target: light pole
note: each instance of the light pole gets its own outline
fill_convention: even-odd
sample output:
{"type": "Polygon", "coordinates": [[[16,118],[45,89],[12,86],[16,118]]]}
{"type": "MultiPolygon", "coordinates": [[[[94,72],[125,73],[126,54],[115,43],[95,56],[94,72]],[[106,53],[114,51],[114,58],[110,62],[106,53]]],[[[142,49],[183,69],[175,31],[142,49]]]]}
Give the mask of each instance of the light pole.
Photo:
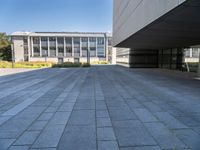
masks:
{"type": "Polygon", "coordinates": [[[88,47],[87,56],[87,63],[90,64],[90,51],[88,47]]]}
{"type": "Polygon", "coordinates": [[[11,50],[12,60],[12,68],[14,68],[14,63],[15,59],[14,56],[15,58],[14,53],[14,44],[12,42],[11,46],[11,50]]]}

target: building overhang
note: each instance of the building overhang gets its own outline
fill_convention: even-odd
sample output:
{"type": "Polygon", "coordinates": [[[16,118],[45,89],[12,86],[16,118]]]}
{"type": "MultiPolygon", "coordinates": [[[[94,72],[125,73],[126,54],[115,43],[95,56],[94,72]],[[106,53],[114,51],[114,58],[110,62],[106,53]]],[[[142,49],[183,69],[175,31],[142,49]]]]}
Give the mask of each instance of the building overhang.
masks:
{"type": "Polygon", "coordinates": [[[200,1],[198,0],[188,0],[172,10],[163,16],[159,18],[139,31],[132,35],[131,36],[115,46],[118,47],[125,47],[135,49],[156,49],[169,48],[188,47],[194,45],[199,45],[200,43],[200,1]]]}

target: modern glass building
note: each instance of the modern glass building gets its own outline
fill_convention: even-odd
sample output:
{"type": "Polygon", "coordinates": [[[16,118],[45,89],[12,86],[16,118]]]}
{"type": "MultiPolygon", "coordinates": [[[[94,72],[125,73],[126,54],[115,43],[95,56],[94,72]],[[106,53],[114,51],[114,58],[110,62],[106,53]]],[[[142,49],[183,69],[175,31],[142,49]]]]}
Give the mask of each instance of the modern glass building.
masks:
{"type": "MultiPolygon", "coordinates": [[[[198,48],[189,52],[185,49],[189,49],[192,47],[199,47],[196,45],[200,45],[200,15],[200,0],[114,0],[113,25],[113,46],[117,47],[126,48],[130,48],[129,57],[129,63],[130,67],[156,67],[174,69],[181,69],[183,61],[185,61],[184,54],[189,55],[190,52],[190,57],[194,54],[195,57],[199,57],[199,53],[198,48]]],[[[123,57],[123,50],[120,56],[122,58],[127,56],[126,50],[123,57]]]]}
{"type": "Polygon", "coordinates": [[[81,62],[104,61],[108,61],[108,51],[111,47],[112,50],[112,42],[110,42],[112,39],[111,34],[107,33],[92,33],[86,32],[88,33],[82,32],[14,32],[12,35],[12,40],[14,47],[15,62],[24,61],[41,61],[60,62],[58,63],[67,62],[81,62]]]}

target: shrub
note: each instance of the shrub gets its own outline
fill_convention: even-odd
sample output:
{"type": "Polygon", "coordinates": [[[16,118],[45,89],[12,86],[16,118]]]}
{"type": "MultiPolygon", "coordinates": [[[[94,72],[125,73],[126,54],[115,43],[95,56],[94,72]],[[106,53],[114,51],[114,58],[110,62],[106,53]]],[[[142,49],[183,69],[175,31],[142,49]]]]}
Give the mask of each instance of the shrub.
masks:
{"type": "MultiPolygon", "coordinates": [[[[52,63],[50,62],[16,62],[18,63],[14,63],[14,68],[41,68],[52,67],[52,63]]],[[[0,68],[12,68],[12,62],[2,61],[0,61],[0,68]]]]}
{"type": "Polygon", "coordinates": [[[188,63],[188,67],[189,65],[190,72],[197,72],[198,70],[198,63],[188,63]]]}
{"type": "Polygon", "coordinates": [[[74,63],[70,62],[66,62],[62,64],[53,64],[53,66],[51,67],[56,68],[64,68],[77,67],[90,67],[90,64],[86,63],[74,63]]]}
{"type": "Polygon", "coordinates": [[[108,64],[108,62],[106,61],[94,61],[90,64],[95,64],[93,65],[98,64],[108,64]]]}

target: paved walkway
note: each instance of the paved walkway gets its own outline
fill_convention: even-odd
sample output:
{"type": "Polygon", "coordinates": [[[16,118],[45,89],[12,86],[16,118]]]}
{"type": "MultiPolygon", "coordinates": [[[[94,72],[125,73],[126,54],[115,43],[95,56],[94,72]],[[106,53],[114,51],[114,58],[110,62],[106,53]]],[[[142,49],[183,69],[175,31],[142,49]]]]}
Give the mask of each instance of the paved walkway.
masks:
{"type": "Polygon", "coordinates": [[[19,74],[0,77],[0,150],[81,150],[159,150],[163,149],[168,150],[200,150],[200,82],[184,76],[183,77],[175,75],[168,71],[147,69],[132,69],[116,66],[97,66],[89,68],[55,69],[47,69],[37,70],[19,74]]]}
{"type": "Polygon", "coordinates": [[[0,76],[10,75],[13,74],[26,72],[36,70],[38,69],[26,68],[0,68],[0,76]]]}

